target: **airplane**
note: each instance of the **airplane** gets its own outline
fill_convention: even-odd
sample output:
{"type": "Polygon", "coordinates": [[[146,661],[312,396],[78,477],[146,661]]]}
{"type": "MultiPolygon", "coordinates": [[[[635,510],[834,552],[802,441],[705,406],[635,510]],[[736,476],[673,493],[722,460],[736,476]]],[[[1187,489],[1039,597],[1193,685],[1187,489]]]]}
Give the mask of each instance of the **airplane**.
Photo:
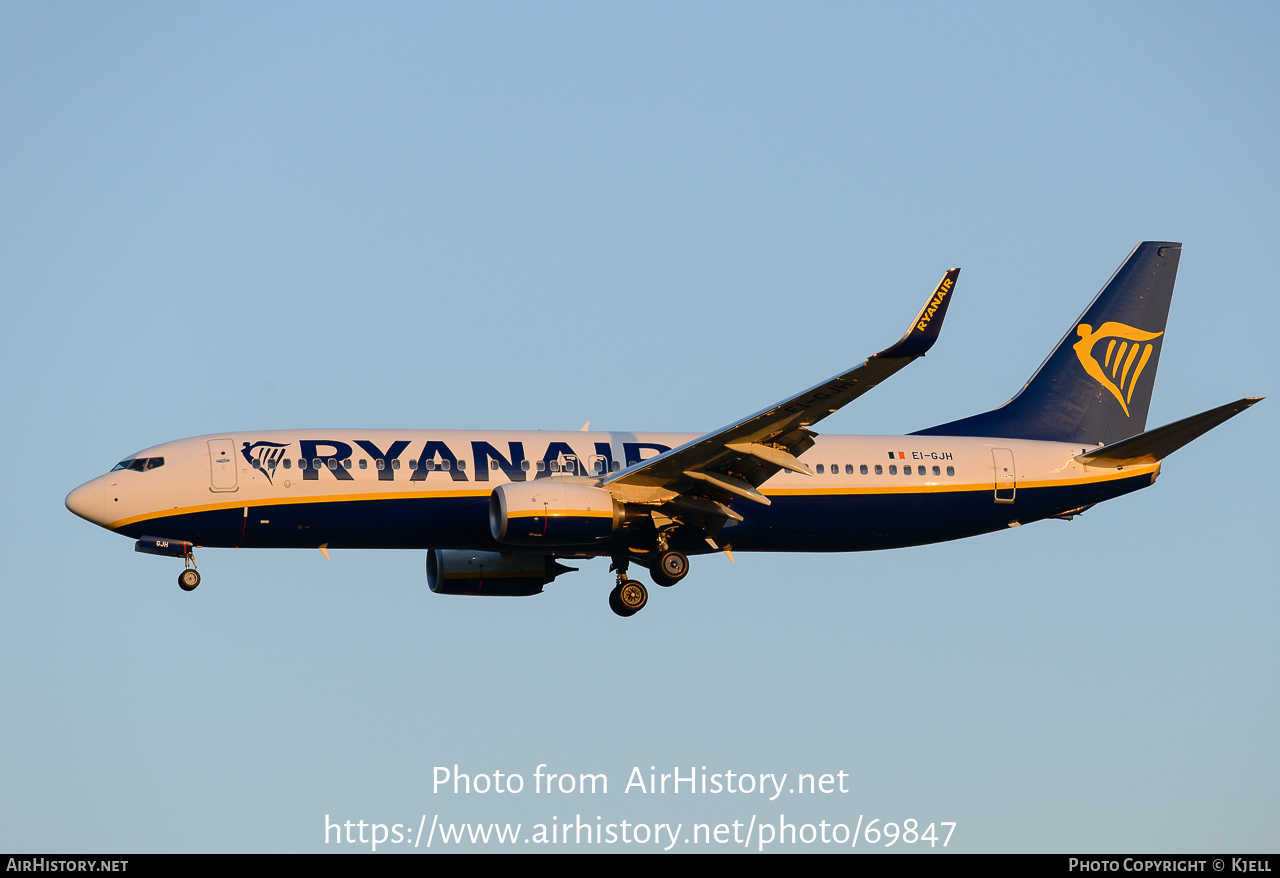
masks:
{"type": "Polygon", "coordinates": [[[608,556],[615,578],[608,605],[625,618],[647,606],[648,588],[627,574],[632,564],[645,568],[656,585],[671,587],[687,576],[692,555],[741,552],[844,552],[907,547],[994,532],[1044,519],[1071,519],[1101,502],[1153,485],[1166,456],[1262,399],[1247,397],[1147,432],[1146,421],[1181,251],[1180,243],[1151,241],[1138,244],[1022,389],[997,409],[901,436],[819,436],[814,426],[929,351],[938,338],[960,271],[947,271],[901,340],[847,371],[711,433],[634,433],[583,429],[577,432],[330,429],[225,433],[178,440],[139,451],[69,493],[65,506],[83,519],[135,540],[135,551],[184,559],[179,586],[189,592],[199,585],[195,547],[285,548],[332,549],[425,549],[427,585],[436,595],[529,596],[574,569],[561,562],[608,556]]]}

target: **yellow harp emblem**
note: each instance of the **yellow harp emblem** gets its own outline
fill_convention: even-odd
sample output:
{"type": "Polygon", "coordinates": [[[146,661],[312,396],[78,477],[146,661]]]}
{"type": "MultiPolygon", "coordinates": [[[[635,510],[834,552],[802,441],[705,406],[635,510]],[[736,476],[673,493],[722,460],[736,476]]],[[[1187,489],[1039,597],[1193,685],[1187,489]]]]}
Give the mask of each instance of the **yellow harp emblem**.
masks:
{"type": "Polygon", "coordinates": [[[1072,346],[1086,372],[1112,393],[1128,417],[1127,403],[1131,400],[1138,378],[1143,371],[1153,351],[1152,341],[1164,332],[1148,332],[1117,322],[1105,322],[1095,332],[1089,324],[1079,324],[1076,330],[1081,339],[1072,346]],[[1096,342],[1109,337],[1103,361],[1100,365],[1093,352],[1096,342]]]}

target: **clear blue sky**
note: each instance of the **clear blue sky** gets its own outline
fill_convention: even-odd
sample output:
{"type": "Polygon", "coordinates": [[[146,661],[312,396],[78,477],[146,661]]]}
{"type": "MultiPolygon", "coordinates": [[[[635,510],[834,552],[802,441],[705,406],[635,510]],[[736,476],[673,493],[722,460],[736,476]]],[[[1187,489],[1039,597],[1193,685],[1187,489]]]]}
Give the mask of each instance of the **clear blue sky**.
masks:
{"type": "Polygon", "coordinates": [[[1280,401],[1268,400],[1172,457],[1157,486],[1084,515],[951,544],[871,554],[708,557],[630,621],[608,612],[606,562],[593,562],[532,600],[470,600],[429,594],[420,553],[205,551],[199,591],[179,593],[175,566],[67,513],[65,493],[136,449],[170,439],[225,430],[328,426],[708,430],[833,374],[897,338],[946,267],[964,267],[942,339],[929,356],[824,424],[826,432],[901,433],[987,409],[1011,397],[1138,240],[1186,243],[1150,420],[1158,425],[1240,397],[1276,393],[1277,10],[1274,4],[377,4],[40,4],[0,2],[0,357],[6,478],[0,528],[0,848],[57,851],[323,851],[323,816],[364,821],[509,820],[531,825],[555,815],[714,823],[750,818],[957,821],[952,848],[964,851],[1252,851],[1277,849],[1280,782],[1274,448],[1280,401]],[[754,772],[849,772],[851,793],[809,800],[638,798],[619,789],[634,765],[754,772]],[[433,796],[432,767],[457,763],[465,770],[607,772],[609,796],[555,800],[433,796]]]}

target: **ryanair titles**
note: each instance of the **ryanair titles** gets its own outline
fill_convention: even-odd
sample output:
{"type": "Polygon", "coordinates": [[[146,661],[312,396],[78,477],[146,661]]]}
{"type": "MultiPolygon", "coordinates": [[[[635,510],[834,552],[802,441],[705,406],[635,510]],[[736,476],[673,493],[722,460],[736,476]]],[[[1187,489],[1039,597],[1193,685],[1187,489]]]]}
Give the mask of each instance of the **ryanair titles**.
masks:
{"type": "Polygon", "coordinates": [[[615,461],[613,448],[609,442],[593,442],[593,453],[584,456],[565,441],[550,441],[540,457],[527,457],[524,441],[509,441],[503,450],[484,440],[471,440],[469,459],[442,440],[428,440],[410,453],[411,440],[395,440],[382,447],[370,440],[354,440],[354,444],[335,439],[301,439],[294,443],[243,441],[240,455],[272,483],[280,470],[300,469],[303,480],[319,480],[323,472],[340,481],[354,480],[353,469],[374,469],[380,481],[394,481],[407,468],[409,481],[424,481],[433,474],[456,481],[490,481],[490,473],[501,470],[509,481],[537,480],[555,475],[600,476],[668,451],[670,446],[648,442],[621,442],[624,461],[615,461]]]}

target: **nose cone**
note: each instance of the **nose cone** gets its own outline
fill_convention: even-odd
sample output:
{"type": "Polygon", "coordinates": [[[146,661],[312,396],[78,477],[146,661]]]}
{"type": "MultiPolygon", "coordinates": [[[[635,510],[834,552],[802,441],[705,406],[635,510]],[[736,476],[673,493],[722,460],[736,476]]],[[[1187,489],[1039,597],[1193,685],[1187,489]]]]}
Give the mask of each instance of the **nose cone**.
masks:
{"type": "Polygon", "coordinates": [[[102,475],[74,489],[66,498],[65,504],[69,511],[86,520],[99,525],[105,525],[106,521],[105,487],[102,475]]]}

